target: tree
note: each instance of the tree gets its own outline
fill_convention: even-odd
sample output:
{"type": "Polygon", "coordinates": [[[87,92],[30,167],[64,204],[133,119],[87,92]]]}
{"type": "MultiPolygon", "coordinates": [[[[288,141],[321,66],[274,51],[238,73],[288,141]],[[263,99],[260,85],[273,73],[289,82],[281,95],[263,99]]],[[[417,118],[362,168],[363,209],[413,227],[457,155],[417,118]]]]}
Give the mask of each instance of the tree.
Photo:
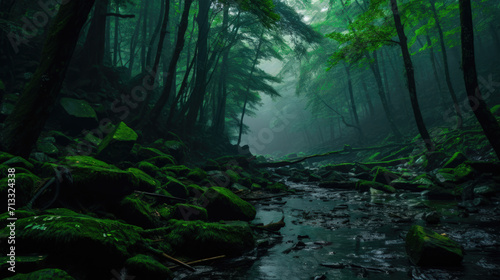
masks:
{"type": "Polygon", "coordinates": [[[478,84],[474,50],[474,32],[473,25],[471,4],[470,0],[459,0],[460,9],[461,31],[462,53],[462,65],[466,90],[470,105],[486,136],[494,150],[498,158],[500,159],[500,127],[497,121],[487,106],[483,98],[478,84]]]}
{"type": "Polygon", "coordinates": [[[10,153],[28,158],[32,148],[39,136],[51,112],[61,88],[70,60],[72,56],[82,28],[95,1],[91,0],[74,0],[62,4],[49,31],[42,50],[41,61],[33,76],[26,86],[12,113],[6,119],[1,141],[2,148],[10,153]]]}
{"type": "Polygon", "coordinates": [[[391,0],[391,6],[394,19],[395,25],[399,39],[399,44],[401,48],[406,72],[408,88],[413,111],[418,130],[423,140],[428,151],[432,151],[434,148],[431,139],[424,122],[423,119],[418,101],[415,82],[413,65],[408,48],[407,41],[403,26],[401,22],[400,14],[398,8],[397,0],[391,0]]]}

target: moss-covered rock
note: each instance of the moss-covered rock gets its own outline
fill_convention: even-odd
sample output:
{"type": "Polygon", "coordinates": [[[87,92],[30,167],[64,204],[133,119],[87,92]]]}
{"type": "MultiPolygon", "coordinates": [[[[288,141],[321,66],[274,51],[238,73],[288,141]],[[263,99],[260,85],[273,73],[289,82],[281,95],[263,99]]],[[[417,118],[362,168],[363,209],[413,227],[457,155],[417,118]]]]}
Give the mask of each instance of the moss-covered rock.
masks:
{"type": "Polygon", "coordinates": [[[459,266],[463,258],[463,251],[461,246],[456,242],[445,236],[439,234],[431,230],[418,225],[413,225],[408,233],[406,237],[406,250],[410,259],[415,265],[424,266],[459,266]]]}
{"type": "Polygon", "coordinates": [[[194,184],[190,184],[186,186],[186,188],[188,192],[188,196],[192,198],[200,198],[206,190],[206,188],[201,187],[198,185],[194,184]]]}
{"type": "Polygon", "coordinates": [[[6,152],[1,152],[0,150],[0,163],[2,163],[15,157],[15,156],[10,154],[6,152]]]}
{"type": "Polygon", "coordinates": [[[140,160],[144,160],[160,156],[166,156],[166,154],[159,150],[155,148],[148,147],[144,147],[140,146],[136,151],[137,157],[140,160]]]}
{"type": "Polygon", "coordinates": [[[110,195],[114,197],[128,194],[136,190],[153,192],[159,183],[147,174],[140,170],[135,168],[130,168],[126,170],[122,170],[103,162],[87,156],[72,156],[64,158],[71,171],[73,178],[73,185],[76,191],[93,195],[99,194],[102,195],[110,195]]]}
{"type": "Polygon", "coordinates": [[[195,205],[187,204],[182,204],[180,203],[173,206],[173,219],[183,220],[190,221],[198,220],[207,221],[208,218],[206,209],[195,205]]]}
{"type": "Polygon", "coordinates": [[[461,152],[456,152],[443,166],[443,168],[454,168],[458,166],[467,160],[467,157],[461,152]]]}
{"type": "Polygon", "coordinates": [[[186,146],[183,142],[179,141],[172,140],[170,141],[165,141],[163,144],[163,148],[166,150],[167,154],[172,155],[175,159],[178,162],[182,162],[185,156],[187,151],[187,147],[186,146]]]}
{"type": "Polygon", "coordinates": [[[238,183],[240,180],[241,179],[237,172],[233,171],[235,170],[229,169],[225,171],[225,172],[230,179],[232,183],[238,183]]]}
{"type": "Polygon", "coordinates": [[[98,147],[97,154],[99,158],[109,162],[116,162],[124,160],[129,154],[134,145],[137,140],[138,136],[136,132],[127,126],[124,122],[120,122],[113,132],[107,135],[98,147]]]}
{"type": "Polygon", "coordinates": [[[34,169],[34,165],[30,162],[21,157],[17,156],[9,159],[2,163],[5,165],[11,167],[19,167],[24,168],[31,171],[34,169]]]}
{"type": "Polygon", "coordinates": [[[67,130],[72,133],[77,133],[84,129],[92,128],[97,126],[98,122],[96,113],[90,104],[84,100],[80,100],[71,98],[61,98],[60,103],[62,109],[61,124],[64,130],[67,130]]]}
{"type": "Polygon", "coordinates": [[[144,160],[160,168],[162,168],[166,166],[167,165],[175,165],[176,163],[175,159],[170,155],[166,155],[164,156],[159,156],[147,159],[148,160],[144,160]]]}
{"type": "Polygon", "coordinates": [[[376,167],[375,167],[371,170],[371,174],[373,174],[374,181],[379,183],[388,185],[394,180],[400,178],[400,174],[390,171],[387,168],[378,166],[376,167]]]}
{"type": "Polygon", "coordinates": [[[198,182],[199,182],[207,178],[207,174],[203,169],[199,168],[194,168],[187,174],[187,178],[193,181],[198,182]]]}
{"type": "Polygon", "coordinates": [[[220,223],[208,223],[200,221],[191,221],[171,220],[168,227],[164,228],[165,236],[165,241],[171,245],[173,249],[180,254],[195,258],[209,257],[219,255],[235,256],[241,254],[246,250],[253,248],[254,242],[254,237],[248,223],[242,222],[234,222],[222,224],[220,223]]]}
{"type": "Polygon", "coordinates": [[[142,200],[138,197],[133,194],[124,198],[115,206],[113,211],[116,216],[121,219],[130,224],[138,226],[145,228],[150,228],[154,227],[157,223],[157,221],[154,217],[154,212],[150,205],[142,200]]]}
{"type": "Polygon", "coordinates": [[[162,188],[172,195],[179,198],[187,198],[188,196],[188,191],[186,190],[186,186],[180,181],[173,177],[167,176],[167,183],[162,188]]]}
{"type": "Polygon", "coordinates": [[[200,200],[201,205],[207,209],[209,220],[213,221],[224,220],[236,220],[249,221],[255,219],[256,211],[253,205],[245,201],[226,188],[220,187],[210,187],[203,195],[200,200]]]}
{"type": "Polygon", "coordinates": [[[75,279],[66,272],[62,270],[58,269],[54,269],[46,268],[48,269],[44,269],[29,273],[24,274],[22,273],[16,274],[15,276],[4,278],[6,280],[43,280],[47,279],[68,280],[73,280],[75,279]]]}
{"type": "MultiPolygon", "coordinates": [[[[118,263],[131,255],[139,247],[141,228],[111,220],[98,219],[83,215],[77,216],[41,215],[16,220],[16,253],[23,254],[27,253],[50,254],[62,258],[68,257],[75,261],[83,258],[88,259],[88,256],[92,256],[92,262],[100,263],[104,262],[108,263],[118,263]]],[[[0,230],[0,248],[5,252],[8,245],[6,239],[10,231],[7,227],[0,230]]]]}
{"type": "Polygon", "coordinates": [[[159,171],[160,173],[160,168],[149,162],[145,161],[142,161],[137,164],[137,168],[141,170],[149,175],[154,177],[159,171]]]}
{"type": "Polygon", "coordinates": [[[162,168],[162,171],[175,173],[174,174],[177,176],[180,177],[186,177],[191,171],[192,170],[184,165],[170,165],[162,168]]]}
{"type": "Polygon", "coordinates": [[[283,192],[284,191],[288,191],[289,189],[290,188],[286,185],[280,182],[274,182],[276,183],[269,184],[265,189],[270,192],[275,193],[283,192]]]}
{"type": "MultiPolygon", "coordinates": [[[[11,184],[15,190],[15,200],[17,206],[25,206],[31,199],[34,194],[35,189],[41,184],[42,180],[38,177],[34,175],[29,172],[25,173],[16,173],[14,178],[16,182],[9,182],[9,178],[5,175],[0,181],[0,195],[6,199],[7,199],[9,193],[13,192],[8,190],[11,189],[9,184],[11,184]]],[[[6,172],[2,174],[7,174],[6,172]]]]}
{"type": "Polygon", "coordinates": [[[153,279],[168,279],[170,275],[170,270],[158,261],[152,257],[147,255],[140,254],[128,259],[125,263],[125,267],[127,268],[128,275],[134,279],[140,280],[142,279],[146,280],[153,279]]]}

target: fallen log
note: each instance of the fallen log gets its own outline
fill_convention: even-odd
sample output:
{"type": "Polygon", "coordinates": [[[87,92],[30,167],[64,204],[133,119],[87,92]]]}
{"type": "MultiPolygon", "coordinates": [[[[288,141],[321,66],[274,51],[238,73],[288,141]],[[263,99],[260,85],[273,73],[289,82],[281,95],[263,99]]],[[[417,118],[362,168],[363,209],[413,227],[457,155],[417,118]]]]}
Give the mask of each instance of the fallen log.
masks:
{"type": "Polygon", "coordinates": [[[400,146],[404,146],[409,144],[390,144],[390,145],[362,148],[352,148],[348,145],[345,146],[343,150],[334,151],[321,154],[313,155],[304,157],[297,160],[291,161],[269,162],[256,164],[255,167],[260,168],[264,168],[268,167],[273,168],[286,166],[294,164],[299,163],[306,160],[311,158],[327,156],[337,154],[348,154],[352,152],[371,150],[381,149],[400,146]]]}

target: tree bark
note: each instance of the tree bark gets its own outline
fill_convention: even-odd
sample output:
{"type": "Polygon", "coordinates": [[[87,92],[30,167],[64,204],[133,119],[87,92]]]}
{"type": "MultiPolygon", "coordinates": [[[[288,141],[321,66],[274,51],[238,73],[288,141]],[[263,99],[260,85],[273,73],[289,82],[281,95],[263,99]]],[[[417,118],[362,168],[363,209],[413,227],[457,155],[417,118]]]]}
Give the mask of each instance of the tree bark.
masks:
{"type": "MultiPolygon", "coordinates": [[[[117,65],[118,57],[119,46],[118,42],[119,32],[119,17],[115,17],[114,24],[114,34],[113,61],[113,65],[115,66],[117,65]]],[[[119,7],[117,3],[115,10],[117,14],[119,11],[119,7]]]]}
{"type": "Polygon", "coordinates": [[[142,33],[142,37],[141,52],[140,56],[141,62],[141,73],[144,73],[146,69],[146,63],[147,65],[146,58],[147,44],[146,44],[148,37],[147,31],[148,21],[149,4],[150,0],[143,0],[144,2],[143,18],[142,33]]]}
{"type": "Polygon", "coordinates": [[[491,112],[488,108],[480,91],[478,83],[475,61],[474,46],[474,36],[471,4],[470,0],[459,0],[461,27],[462,59],[462,65],[466,90],[470,105],[486,136],[494,150],[499,160],[500,158],[500,128],[499,124],[491,112]]]}
{"type": "Polygon", "coordinates": [[[170,61],[168,70],[162,94],[160,98],[156,103],[154,107],[151,112],[149,119],[153,121],[157,121],[163,108],[164,108],[172,90],[172,84],[174,80],[175,76],[175,70],[179,58],[185,43],[185,35],[187,28],[188,24],[189,12],[192,0],[184,0],[184,8],[178,32],[178,35],[174,52],[170,61]]]}
{"type": "MultiPolygon", "coordinates": [[[[87,34],[83,50],[85,54],[82,58],[83,66],[83,70],[87,71],[91,70],[94,77],[100,80],[96,71],[91,69],[95,67],[101,67],[103,64],[104,54],[105,50],[106,26],[107,17],[106,16],[109,3],[109,0],[95,0],[95,4],[96,3],[88,33],[87,34]]],[[[97,84],[101,84],[98,81],[97,84]]]]}
{"type": "Polygon", "coordinates": [[[444,36],[437,12],[435,8],[435,0],[430,0],[431,8],[437,29],[438,29],[439,40],[441,48],[445,73],[445,78],[448,89],[453,102],[457,117],[457,128],[461,128],[463,125],[463,118],[454,89],[451,80],[449,69],[447,52],[444,40],[444,36]]]}
{"type": "Polygon", "coordinates": [[[393,14],[395,24],[402,52],[406,72],[408,88],[413,111],[418,130],[423,140],[428,151],[434,151],[434,146],[431,139],[424,122],[420,109],[417,96],[413,65],[407,44],[407,39],[405,34],[403,25],[402,25],[398,8],[397,0],[391,0],[391,6],[393,14]]]}
{"type": "Polygon", "coordinates": [[[133,66],[135,61],[135,50],[136,50],[139,33],[140,25],[143,15],[142,10],[135,26],[135,30],[130,42],[130,50],[129,69],[129,77],[132,77],[133,70],[133,66]]]}
{"type": "Polygon", "coordinates": [[[49,31],[42,50],[41,61],[31,80],[27,84],[21,96],[12,113],[7,117],[2,135],[2,148],[10,153],[28,158],[32,147],[39,136],[51,112],[61,88],[71,58],[75,48],[82,28],[95,1],[91,0],[74,0],[62,4],[49,31]]]}
{"type": "MultiPolygon", "coordinates": [[[[154,44],[160,32],[160,29],[163,33],[163,25],[165,25],[165,33],[166,31],[166,25],[165,20],[166,18],[168,23],[169,13],[170,2],[169,0],[165,1],[161,0],[161,5],[159,18],[156,26],[151,37],[147,54],[146,59],[147,66],[151,66],[150,65],[152,61],[152,55],[154,48],[154,44]],[[164,7],[166,6],[165,2],[167,2],[168,7],[164,7]],[[165,14],[165,9],[167,9],[167,11],[165,14]]],[[[166,36],[162,33],[161,32],[162,36],[166,36]]]]}
{"type": "Polygon", "coordinates": [[[199,11],[196,19],[198,26],[198,39],[197,44],[198,50],[196,70],[196,79],[194,89],[189,101],[189,106],[184,126],[189,132],[189,129],[193,128],[197,120],[198,115],[206,93],[206,89],[208,53],[208,39],[209,27],[208,16],[210,8],[210,0],[199,0],[199,11]]]}

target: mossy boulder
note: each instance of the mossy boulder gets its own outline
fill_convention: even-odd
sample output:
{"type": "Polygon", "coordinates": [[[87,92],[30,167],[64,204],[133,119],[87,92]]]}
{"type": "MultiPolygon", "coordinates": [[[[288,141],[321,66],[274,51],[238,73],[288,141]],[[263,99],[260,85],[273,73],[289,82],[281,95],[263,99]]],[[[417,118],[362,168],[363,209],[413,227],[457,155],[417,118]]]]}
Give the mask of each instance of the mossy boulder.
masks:
{"type": "Polygon", "coordinates": [[[29,273],[24,274],[22,273],[16,274],[15,276],[4,278],[6,280],[43,280],[47,279],[68,280],[73,280],[75,279],[66,272],[60,269],[56,269],[46,268],[48,269],[44,269],[29,273]]]}
{"type": "Polygon", "coordinates": [[[169,141],[165,141],[163,144],[163,148],[166,152],[168,154],[173,156],[177,162],[182,162],[185,156],[187,151],[187,147],[184,143],[180,141],[171,140],[169,141]]]}
{"type": "Polygon", "coordinates": [[[356,184],[356,189],[362,191],[368,191],[372,189],[373,189],[387,193],[395,193],[396,189],[392,186],[381,183],[374,181],[359,180],[356,184]]]}
{"type": "Polygon", "coordinates": [[[186,188],[188,192],[189,197],[194,198],[200,198],[203,194],[205,192],[206,188],[201,187],[198,185],[194,184],[190,184],[186,186],[186,188]]]}
{"type": "Polygon", "coordinates": [[[159,150],[155,148],[147,147],[143,147],[141,146],[137,149],[136,154],[137,158],[140,160],[144,160],[160,156],[165,156],[168,155],[159,150]]]}
{"type": "Polygon", "coordinates": [[[231,169],[226,170],[225,172],[230,179],[232,183],[238,183],[240,180],[241,179],[237,172],[231,169]]]}
{"type": "Polygon", "coordinates": [[[149,162],[145,161],[142,161],[137,164],[137,168],[141,170],[149,175],[154,177],[159,171],[160,173],[160,168],[149,162]]]}
{"type": "Polygon", "coordinates": [[[174,219],[190,221],[197,220],[207,221],[208,218],[206,209],[195,205],[187,204],[183,204],[179,203],[179,204],[174,205],[173,212],[173,217],[174,219]]]}
{"type": "Polygon", "coordinates": [[[240,255],[247,250],[253,248],[254,244],[254,238],[251,229],[247,223],[243,222],[217,223],[208,223],[200,221],[183,221],[174,219],[169,221],[169,225],[163,229],[165,233],[165,242],[169,243],[175,251],[187,256],[194,258],[201,258],[215,256],[219,255],[234,256],[240,255]]]}
{"type": "Polygon", "coordinates": [[[122,199],[114,208],[113,213],[119,218],[130,224],[142,227],[143,228],[152,228],[157,224],[157,220],[155,220],[153,214],[154,212],[149,203],[143,201],[136,195],[132,194],[122,199]]]}
{"type": "Polygon", "coordinates": [[[167,183],[162,188],[164,189],[173,196],[175,197],[182,198],[187,198],[188,196],[188,192],[186,188],[185,184],[173,177],[167,176],[167,183]]]}
{"type": "Polygon", "coordinates": [[[162,168],[166,166],[167,165],[175,165],[176,163],[175,159],[170,155],[167,155],[163,156],[158,156],[144,160],[160,168],[162,168]]]}
{"type": "Polygon", "coordinates": [[[0,150],[0,163],[2,163],[6,161],[15,157],[15,156],[6,152],[1,152],[0,150]]]}
{"type": "Polygon", "coordinates": [[[167,172],[171,172],[175,174],[176,176],[181,177],[186,177],[191,171],[192,170],[184,165],[170,165],[162,168],[162,171],[167,172]]]}
{"type": "Polygon", "coordinates": [[[207,174],[203,169],[199,168],[194,168],[187,174],[187,178],[193,181],[198,182],[203,180],[207,178],[207,174]]]}
{"type": "Polygon", "coordinates": [[[287,191],[289,190],[289,187],[286,185],[280,182],[276,182],[271,184],[270,184],[264,189],[266,190],[273,193],[277,193],[287,191]]]}
{"type": "Polygon", "coordinates": [[[467,159],[467,157],[461,152],[456,152],[443,166],[443,168],[455,168],[466,161],[467,159]]]}
{"type": "Polygon", "coordinates": [[[389,185],[393,180],[397,179],[401,176],[400,175],[387,169],[387,168],[379,166],[372,168],[371,173],[373,176],[373,180],[376,182],[383,184],[389,185]]]}
{"type": "MultiPolygon", "coordinates": [[[[82,259],[88,260],[88,256],[93,256],[91,261],[100,264],[104,262],[112,265],[117,264],[129,257],[133,254],[140,244],[140,238],[139,234],[142,230],[141,228],[111,220],[98,219],[83,215],[75,216],[43,215],[24,218],[16,220],[16,253],[21,254],[37,253],[38,254],[52,254],[60,258],[71,258],[73,262],[82,259]]],[[[10,229],[6,227],[0,230],[0,248],[5,252],[8,245],[6,239],[9,233],[10,229]]]]}
{"type": "Polygon", "coordinates": [[[77,192],[89,194],[95,196],[96,194],[115,197],[122,195],[126,195],[136,190],[152,192],[160,184],[147,174],[140,170],[135,168],[130,168],[126,170],[121,170],[114,166],[87,156],[71,156],[65,158],[66,163],[71,171],[73,178],[73,185],[77,192]]]}
{"type": "Polygon", "coordinates": [[[91,129],[97,127],[98,121],[96,113],[92,107],[87,101],[83,100],[76,99],[70,98],[61,98],[60,103],[62,108],[61,125],[63,129],[73,134],[79,133],[83,129],[91,129]]]}
{"type": "Polygon", "coordinates": [[[124,160],[129,154],[134,145],[138,138],[137,133],[132,129],[127,126],[124,122],[120,122],[113,132],[107,135],[98,147],[97,152],[97,157],[108,162],[118,162],[124,160]]]}
{"type": "Polygon", "coordinates": [[[256,212],[254,206],[242,199],[226,188],[220,187],[210,187],[203,195],[200,199],[201,206],[205,207],[208,212],[208,217],[210,221],[227,220],[235,220],[250,221],[255,218],[256,212]]]}
{"type": "Polygon", "coordinates": [[[2,164],[11,167],[19,167],[24,168],[31,171],[32,170],[34,169],[34,165],[30,162],[23,158],[19,156],[15,156],[17,157],[9,158],[11,159],[7,160],[2,164]]]}
{"type": "MultiPolygon", "coordinates": [[[[17,206],[25,206],[31,199],[34,194],[34,192],[37,187],[43,181],[38,177],[29,172],[23,173],[19,173],[15,172],[15,181],[13,184],[13,189],[15,189],[15,198],[17,206]]],[[[9,178],[6,175],[8,173],[3,173],[5,175],[0,181],[0,196],[7,198],[9,193],[13,191],[9,191],[11,182],[8,181],[9,178]]]]}
{"type": "Polygon", "coordinates": [[[421,266],[456,266],[460,265],[464,255],[462,247],[455,241],[445,236],[439,234],[431,230],[418,225],[413,225],[406,236],[406,251],[412,263],[421,266]]]}
{"type": "Polygon", "coordinates": [[[147,255],[140,254],[126,260],[125,264],[129,277],[139,280],[144,279],[144,280],[155,279],[168,279],[170,275],[170,270],[165,266],[161,263],[152,257],[147,255]]]}

